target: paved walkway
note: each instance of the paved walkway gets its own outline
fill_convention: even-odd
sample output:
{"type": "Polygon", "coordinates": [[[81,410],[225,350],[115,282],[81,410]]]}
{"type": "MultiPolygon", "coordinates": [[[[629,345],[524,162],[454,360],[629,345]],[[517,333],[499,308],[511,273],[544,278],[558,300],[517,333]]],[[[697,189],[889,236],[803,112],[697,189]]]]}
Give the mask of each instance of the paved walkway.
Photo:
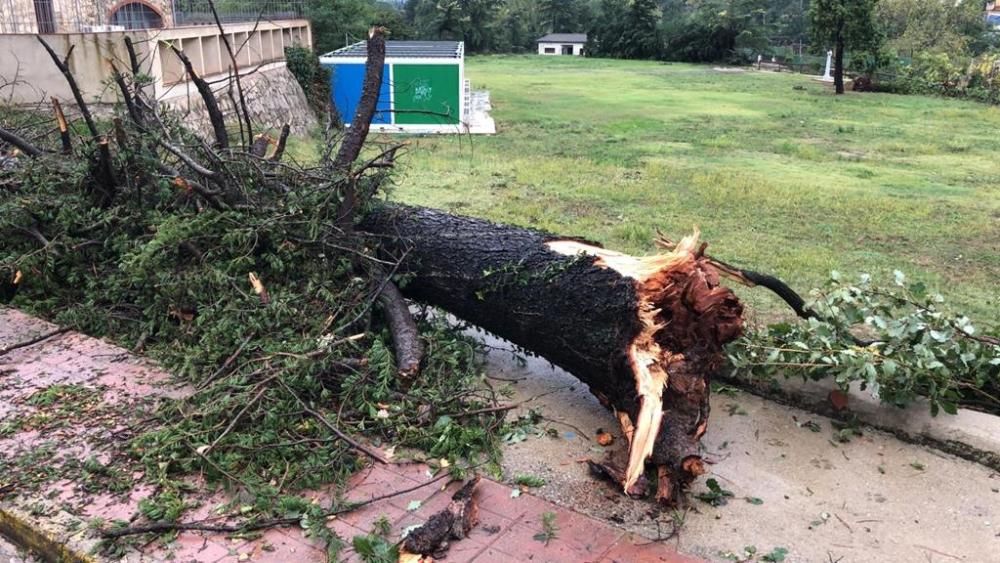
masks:
{"type": "Polygon", "coordinates": [[[706,492],[706,479],[714,479],[733,495],[723,507],[693,499],[689,513],[655,513],[647,502],[626,499],[607,486],[595,482],[579,458],[601,458],[603,449],[624,461],[626,444],[612,415],[575,378],[538,358],[527,358],[523,364],[500,350],[507,344],[487,338],[491,351],[487,374],[513,383],[512,402],[544,395],[508,416],[524,415],[529,408],[546,416],[540,427],[553,431],[507,446],[503,457],[504,475],[530,474],[544,478],[547,484],[532,491],[539,496],[648,537],[668,535],[679,518],[684,524],[672,544],[685,554],[723,562],[727,553],[740,554],[746,546],[756,546],[758,558],[780,546],[788,550],[784,563],[956,563],[1000,563],[1000,472],[866,427],[845,443],[836,440],[831,419],[732,390],[726,394],[713,394],[709,427],[703,441],[711,471],[693,484],[692,493],[706,492]],[[602,449],[592,437],[598,428],[616,436],[613,445],[602,449]]]}
{"type": "MultiPolygon", "coordinates": [[[[0,467],[7,462],[7,472],[0,471],[0,492],[15,478],[37,482],[38,490],[17,490],[0,493],[0,534],[12,535],[48,556],[90,556],[97,542],[87,524],[96,520],[135,519],[139,502],[153,491],[144,485],[119,494],[94,493],[83,483],[52,478],[57,468],[91,459],[107,462],[129,438],[128,420],[169,396],[182,396],[186,389],[169,387],[167,375],[154,365],[118,347],[75,333],[65,333],[0,354],[0,467]]],[[[668,545],[626,532],[613,525],[528,494],[513,496],[511,487],[485,479],[479,487],[480,522],[468,538],[454,543],[446,558],[450,562],[530,561],[535,562],[691,562],[668,545]],[[534,538],[543,530],[542,517],[552,512],[555,535],[547,543],[534,538]]],[[[351,513],[329,520],[328,525],[346,540],[367,532],[383,517],[392,523],[392,536],[397,539],[405,528],[421,523],[446,504],[459,483],[442,488],[443,480],[433,482],[426,465],[375,465],[351,478],[347,499],[362,500],[413,488],[410,492],[373,503],[351,513]]],[[[126,561],[323,561],[327,557],[318,544],[297,529],[272,529],[253,539],[231,539],[222,534],[185,532],[166,545],[154,543],[114,559],[126,561]]],[[[11,309],[0,308],[0,350],[51,332],[58,327],[11,309]]],[[[187,521],[207,518],[224,497],[206,495],[199,506],[184,516],[187,521]]],[[[18,556],[6,543],[0,542],[0,563],[18,556]]],[[[350,547],[340,555],[344,561],[362,561],[350,547]]],[[[310,493],[321,503],[333,493],[328,490],[310,493]]]]}

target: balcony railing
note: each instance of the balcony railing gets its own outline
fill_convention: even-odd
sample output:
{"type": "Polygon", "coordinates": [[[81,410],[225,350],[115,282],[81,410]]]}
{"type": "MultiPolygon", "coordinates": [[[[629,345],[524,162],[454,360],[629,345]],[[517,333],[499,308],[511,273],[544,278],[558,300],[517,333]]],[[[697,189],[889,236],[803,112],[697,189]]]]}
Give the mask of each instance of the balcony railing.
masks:
{"type": "MultiPolygon", "coordinates": [[[[303,11],[303,0],[222,0],[214,2],[220,20],[224,23],[263,21],[297,19],[302,17],[303,11]]],[[[203,25],[213,25],[215,21],[209,3],[205,0],[173,0],[172,5],[174,26],[203,25]]]]}

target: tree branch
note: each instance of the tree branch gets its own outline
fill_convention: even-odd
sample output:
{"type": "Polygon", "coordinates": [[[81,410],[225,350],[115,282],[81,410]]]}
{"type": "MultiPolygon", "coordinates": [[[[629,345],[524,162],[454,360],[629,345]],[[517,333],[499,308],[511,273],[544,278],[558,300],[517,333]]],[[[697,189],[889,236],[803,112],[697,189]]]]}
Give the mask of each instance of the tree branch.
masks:
{"type": "Polygon", "coordinates": [[[91,115],[88,105],[85,101],[76,81],[67,65],[68,59],[73,50],[72,46],[67,53],[66,60],[62,60],[52,48],[40,35],[36,35],[37,40],[41,43],[66,80],[80,110],[82,116],[91,134],[94,138],[98,137],[99,133],[91,115]]]}
{"type": "Polygon", "coordinates": [[[72,147],[71,140],[68,128],[68,124],[60,103],[58,99],[53,96],[51,99],[60,135],[63,153],[68,154],[72,154],[72,147]]]}
{"type": "Polygon", "coordinates": [[[181,60],[189,76],[194,84],[205,104],[213,129],[217,144],[219,148],[228,148],[229,144],[228,134],[225,127],[224,117],[219,108],[218,103],[208,84],[196,73],[190,60],[182,51],[172,44],[170,44],[170,48],[181,60]]]}
{"type": "Polygon", "coordinates": [[[270,161],[277,162],[281,160],[285,151],[286,145],[290,132],[290,125],[286,123],[282,127],[274,154],[269,159],[270,161]]]}
{"type": "Polygon", "coordinates": [[[375,114],[383,77],[385,49],[384,27],[373,27],[370,31],[367,43],[367,57],[365,74],[361,98],[350,127],[342,141],[333,163],[334,172],[342,174],[347,179],[343,183],[343,198],[338,210],[338,225],[346,231],[352,229],[354,210],[357,204],[356,182],[350,175],[351,166],[358,157],[368,135],[371,121],[375,114]]]}
{"type": "MultiPolygon", "coordinates": [[[[239,66],[234,52],[219,16],[213,0],[208,0],[208,4],[210,8],[222,39],[230,58],[240,100],[240,105],[237,109],[238,114],[242,108],[242,117],[247,129],[247,139],[252,140],[253,136],[252,129],[252,125],[239,73],[239,66]]],[[[257,24],[253,29],[256,30],[257,24]]],[[[258,16],[258,25],[260,19],[258,16]]]]}
{"type": "Polygon", "coordinates": [[[43,151],[26,140],[9,130],[0,127],[0,140],[1,140],[13,146],[31,158],[36,158],[45,153],[43,151]]]}
{"type": "Polygon", "coordinates": [[[380,288],[379,301],[387,319],[395,351],[396,367],[400,376],[405,379],[412,379],[419,371],[424,352],[423,344],[416,324],[403,297],[398,288],[390,279],[380,288]]]}
{"type": "Polygon", "coordinates": [[[302,407],[305,412],[313,416],[342,440],[348,444],[355,450],[365,454],[381,463],[386,464],[390,463],[388,459],[382,454],[356,441],[330,422],[318,412],[310,408],[307,403],[300,398],[284,381],[279,378],[277,380],[297,401],[302,407]]]}
{"type": "MultiPolygon", "coordinates": [[[[149,525],[103,530],[100,534],[102,538],[108,539],[146,533],[162,533],[172,531],[204,531],[228,533],[243,532],[249,532],[279,526],[295,525],[301,522],[301,516],[271,519],[238,525],[212,524],[205,520],[194,522],[157,522],[149,525]]],[[[451,472],[443,472],[439,475],[428,481],[400,490],[373,497],[367,500],[351,503],[347,506],[324,512],[323,517],[330,517],[348,513],[363,507],[383,500],[412,492],[442,480],[452,478],[451,472]]],[[[479,464],[470,469],[478,467],[483,464],[479,464]]]]}

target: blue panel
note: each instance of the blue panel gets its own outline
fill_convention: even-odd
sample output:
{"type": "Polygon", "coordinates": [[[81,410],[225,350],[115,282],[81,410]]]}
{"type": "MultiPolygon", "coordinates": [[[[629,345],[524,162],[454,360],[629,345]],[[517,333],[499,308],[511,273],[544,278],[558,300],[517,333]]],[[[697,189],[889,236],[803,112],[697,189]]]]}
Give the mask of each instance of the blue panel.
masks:
{"type": "MultiPolygon", "coordinates": [[[[349,124],[354,117],[361,95],[365,70],[365,64],[335,64],[327,65],[331,70],[331,93],[333,102],[345,124],[349,124]]],[[[389,65],[385,65],[383,69],[383,76],[376,113],[371,123],[391,124],[390,87],[390,74],[389,65]]]]}

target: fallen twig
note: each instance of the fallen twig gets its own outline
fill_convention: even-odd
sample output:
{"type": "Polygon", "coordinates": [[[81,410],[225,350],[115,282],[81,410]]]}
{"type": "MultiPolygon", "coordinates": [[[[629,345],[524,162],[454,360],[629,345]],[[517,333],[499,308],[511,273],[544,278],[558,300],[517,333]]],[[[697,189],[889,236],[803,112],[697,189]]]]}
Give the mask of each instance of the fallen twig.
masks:
{"type": "Polygon", "coordinates": [[[71,331],[73,329],[69,327],[63,327],[56,330],[44,333],[27,341],[16,343],[0,349],[0,356],[5,355],[14,350],[33,345],[58,335],[71,331]]]}
{"type": "Polygon", "coordinates": [[[307,403],[296,394],[292,388],[279,378],[278,381],[299,403],[305,412],[313,416],[331,431],[353,448],[384,464],[388,464],[391,462],[382,454],[358,442],[345,433],[318,412],[309,407],[307,403]]]}
{"type": "MultiPolygon", "coordinates": [[[[271,519],[237,525],[213,524],[206,520],[190,522],[158,522],[147,525],[102,530],[100,534],[102,538],[109,539],[145,533],[163,533],[175,531],[206,531],[227,533],[248,532],[279,526],[295,525],[301,522],[301,516],[271,519]]],[[[349,505],[324,512],[323,517],[335,516],[348,513],[373,503],[417,490],[447,478],[451,478],[451,473],[444,472],[440,475],[426,482],[404,489],[381,495],[362,501],[351,503],[349,505]]]]}

